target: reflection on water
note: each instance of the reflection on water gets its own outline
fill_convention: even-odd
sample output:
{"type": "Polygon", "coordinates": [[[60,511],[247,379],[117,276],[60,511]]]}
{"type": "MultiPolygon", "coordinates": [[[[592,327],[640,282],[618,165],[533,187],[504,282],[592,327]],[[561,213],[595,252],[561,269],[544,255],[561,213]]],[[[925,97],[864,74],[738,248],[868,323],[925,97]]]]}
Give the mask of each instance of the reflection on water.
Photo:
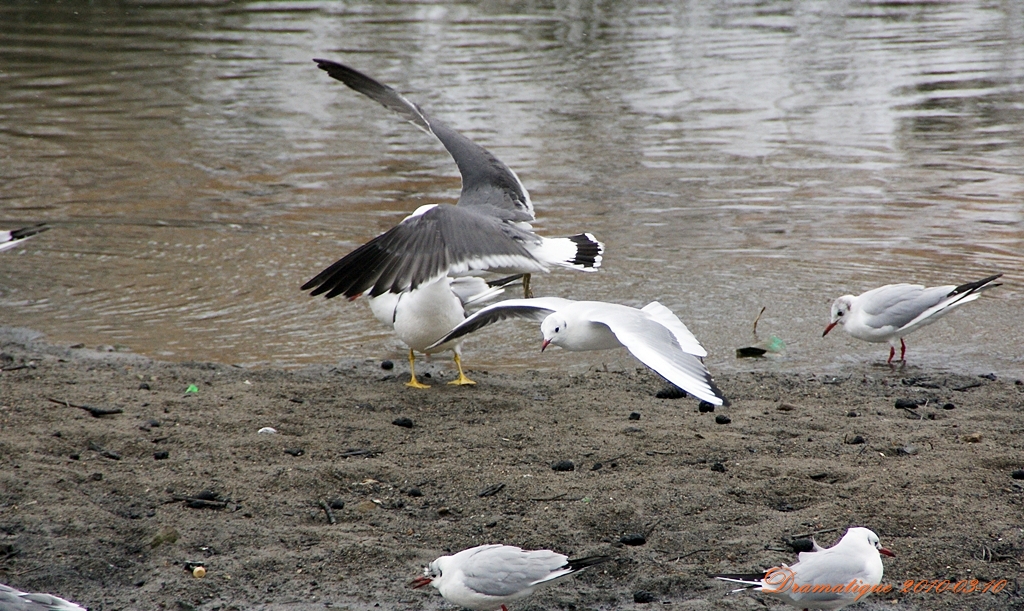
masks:
{"type": "MultiPolygon", "coordinates": [[[[1020,283],[1024,276],[1024,17],[1018,2],[648,3],[569,1],[438,5],[426,3],[157,3],[128,8],[117,3],[6,3],[0,9],[0,222],[4,228],[47,220],[56,229],[0,259],[0,323],[42,329],[55,342],[124,345],[137,352],[166,358],[291,365],[350,357],[395,358],[402,350],[360,304],[311,299],[297,287],[332,261],[425,203],[455,200],[459,187],[457,169],[437,142],[316,70],[312,56],[345,61],[386,81],[491,149],[517,171],[533,195],[543,234],[591,230],[607,243],[605,267],[598,275],[557,272],[537,280],[540,293],[642,304],[655,298],[679,313],[708,348],[713,371],[766,366],[733,358],[733,349],[750,342],[750,324],[762,304],[769,307],[758,328],[785,338],[790,351],[772,367],[827,370],[884,358],[886,349],[841,336],[820,338],[833,297],[890,282],[959,283],[1002,270],[1007,284],[960,313],[910,338],[910,359],[918,365],[1015,374],[1021,370],[1020,283]]],[[[559,353],[536,358],[539,331],[527,324],[502,327],[466,343],[470,367],[510,368],[631,364],[624,355],[559,353]]]]}

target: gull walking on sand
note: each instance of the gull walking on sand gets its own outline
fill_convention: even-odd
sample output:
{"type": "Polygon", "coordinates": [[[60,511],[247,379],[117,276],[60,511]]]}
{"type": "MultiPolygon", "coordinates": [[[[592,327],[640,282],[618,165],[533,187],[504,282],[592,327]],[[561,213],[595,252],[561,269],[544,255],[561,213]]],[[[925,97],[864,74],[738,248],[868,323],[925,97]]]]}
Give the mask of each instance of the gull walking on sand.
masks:
{"type": "Polygon", "coordinates": [[[341,294],[352,300],[367,291],[375,298],[389,292],[398,294],[448,276],[456,276],[476,271],[524,274],[524,294],[529,295],[529,274],[548,271],[552,266],[595,272],[602,262],[603,245],[588,232],[564,238],[545,238],[534,233],[529,224],[535,218],[533,205],[526,189],[513,171],[488,151],[444,123],[430,116],[395,90],[356,70],[330,60],[316,59],[318,67],[356,91],[393,110],[415,126],[438,138],[456,162],[462,178],[461,196],[456,204],[431,204],[422,206],[394,227],[366,243],[325,269],[301,287],[315,295],[325,294],[328,299],[341,294]]]}
{"type": "Polygon", "coordinates": [[[871,530],[861,527],[851,527],[839,542],[830,548],[815,547],[814,551],[799,553],[798,562],[790,566],[784,564],[759,574],[743,575],[715,575],[717,579],[747,585],[732,592],[752,589],[774,597],[798,609],[836,610],[856,603],[869,594],[891,591],[891,586],[880,586],[884,566],[879,554],[894,557],[894,553],[881,546],[878,536],[871,530]]]}
{"type": "Polygon", "coordinates": [[[930,324],[960,306],[978,298],[982,292],[1001,284],[993,282],[1003,274],[996,274],[975,282],[966,283],[959,286],[951,285],[926,288],[922,285],[900,284],[887,285],[868,291],[857,296],[847,295],[837,298],[831,306],[831,320],[824,331],[823,336],[828,334],[836,325],[841,325],[853,337],[870,342],[887,342],[891,345],[887,363],[891,363],[895,355],[896,339],[900,346],[900,360],[905,362],[906,347],[903,337],[923,326],[930,324]]]}
{"type": "Polygon", "coordinates": [[[666,307],[655,301],[641,309],[598,301],[576,301],[552,297],[529,299],[510,299],[483,308],[458,325],[436,343],[449,342],[492,323],[511,318],[519,318],[540,321],[543,338],[542,351],[551,344],[573,351],[603,350],[624,347],[637,359],[669,381],[691,394],[715,405],[723,405],[725,399],[701,359],[708,354],[687,327],[666,307]]]}
{"type": "Polygon", "coordinates": [[[439,557],[424,568],[424,574],[413,581],[412,586],[417,589],[429,584],[436,588],[446,600],[461,607],[475,611],[507,611],[506,605],[532,594],[535,590],[588,567],[610,560],[609,556],[594,556],[571,560],[567,556],[548,550],[526,551],[514,546],[491,544],[467,549],[453,555],[439,557]]]}

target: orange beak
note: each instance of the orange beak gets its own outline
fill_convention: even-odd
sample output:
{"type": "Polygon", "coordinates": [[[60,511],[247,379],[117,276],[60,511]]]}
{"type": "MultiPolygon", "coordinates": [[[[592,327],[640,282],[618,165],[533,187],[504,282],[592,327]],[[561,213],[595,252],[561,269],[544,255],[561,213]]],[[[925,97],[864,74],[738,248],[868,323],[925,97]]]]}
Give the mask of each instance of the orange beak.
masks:
{"type": "Polygon", "coordinates": [[[884,548],[879,548],[879,553],[886,556],[891,557],[895,557],[895,555],[891,550],[884,548]]]}
{"type": "Polygon", "coordinates": [[[822,337],[826,336],[837,324],[837,322],[830,322],[832,323],[828,324],[824,331],[822,335],[822,337]]]}
{"type": "Polygon", "coordinates": [[[414,589],[420,588],[425,586],[431,583],[432,579],[425,576],[419,576],[414,579],[410,585],[414,589]]]}
{"type": "Polygon", "coordinates": [[[542,344],[541,351],[542,353],[546,348],[551,342],[551,339],[545,339],[542,344]]]}

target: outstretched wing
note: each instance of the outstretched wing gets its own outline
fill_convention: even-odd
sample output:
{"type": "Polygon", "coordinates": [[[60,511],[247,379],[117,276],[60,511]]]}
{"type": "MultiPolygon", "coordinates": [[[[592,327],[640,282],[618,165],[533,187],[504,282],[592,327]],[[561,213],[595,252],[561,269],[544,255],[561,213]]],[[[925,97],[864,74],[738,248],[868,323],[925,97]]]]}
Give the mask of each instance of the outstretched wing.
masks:
{"type": "Polygon", "coordinates": [[[466,335],[493,323],[514,318],[530,320],[541,322],[550,314],[574,302],[566,299],[550,297],[528,299],[510,299],[485,307],[467,318],[443,337],[426,349],[426,350],[466,335]]]}
{"type": "Polygon", "coordinates": [[[697,357],[684,351],[671,330],[638,310],[624,311],[596,308],[585,315],[588,319],[606,325],[623,345],[639,360],[672,383],[695,396],[716,405],[723,405],[724,398],[707,369],[697,357]]]}
{"type": "Polygon", "coordinates": [[[473,208],[482,213],[515,222],[528,222],[534,220],[534,209],[528,193],[515,173],[487,150],[439,120],[431,117],[397,91],[350,67],[326,59],[314,59],[318,67],[356,91],[376,101],[399,114],[414,125],[438,138],[451,155],[459,168],[462,178],[462,190],[458,205],[473,208]]]}

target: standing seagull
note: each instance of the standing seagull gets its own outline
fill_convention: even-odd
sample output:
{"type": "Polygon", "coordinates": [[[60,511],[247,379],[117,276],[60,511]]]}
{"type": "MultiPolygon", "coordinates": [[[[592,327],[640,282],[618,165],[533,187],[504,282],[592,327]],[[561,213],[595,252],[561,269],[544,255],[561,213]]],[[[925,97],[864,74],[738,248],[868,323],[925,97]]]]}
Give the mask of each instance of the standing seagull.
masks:
{"type": "Polygon", "coordinates": [[[890,342],[890,351],[887,363],[891,363],[895,354],[895,340],[899,338],[901,350],[900,360],[905,362],[906,346],[902,337],[921,327],[930,324],[959,306],[978,298],[981,292],[1001,284],[992,282],[1003,274],[997,274],[978,281],[957,286],[951,285],[927,288],[921,285],[901,284],[886,285],[855,296],[847,295],[837,298],[831,306],[831,321],[824,330],[823,336],[828,334],[837,324],[841,324],[848,333],[854,337],[869,342],[890,342]]]}
{"type": "Polygon", "coordinates": [[[883,566],[880,553],[894,558],[894,553],[881,546],[878,536],[871,530],[861,527],[852,527],[834,547],[799,553],[797,563],[773,568],[763,574],[743,575],[717,575],[717,579],[744,584],[748,586],[733,592],[751,589],[773,596],[789,605],[805,611],[811,609],[836,610],[858,602],[865,595],[883,590],[888,586],[879,587],[883,573],[883,566]]]}
{"type": "Polygon", "coordinates": [[[6,585],[0,584],[0,611],[86,611],[85,608],[72,602],[48,594],[30,593],[22,592],[6,585]]]}
{"type": "Polygon", "coordinates": [[[701,359],[708,354],[690,331],[669,309],[655,301],[640,309],[599,301],[574,301],[560,298],[546,297],[530,299],[509,299],[481,309],[442,337],[437,343],[449,342],[492,323],[511,318],[519,318],[540,321],[543,337],[542,352],[550,343],[571,351],[601,350],[626,347],[634,357],[677,386],[697,397],[716,405],[723,405],[724,398],[701,359]]]}
{"type": "Polygon", "coordinates": [[[0,251],[6,250],[22,244],[26,239],[48,230],[50,228],[43,223],[8,231],[0,231],[0,251]]]}
{"type": "Polygon", "coordinates": [[[466,308],[491,300],[504,291],[504,287],[519,279],[520,274],[489,282],[474,276],[452,278],[447,276],[421,285],[417,288],[399,293],[388,292],[368,300],[372,312],[377,319],[392,329],[401,341],[409,347],[410,380],[405,386],[424,389],[430,387],[418,381],[415,372],[415,351],[428,354],[450,350],[454,352],[454,361],[458,370],[458,378],[448,383],[456,385],[471,385],[476,384],[464,374],[461,362],[460,339],[433,346],[435,341],[466,318],[466,308]]]}
{"type": "Polygon", "coordinates": [[[610,560],[609,556],[595,556],[571,560],[567,556],[548,550],[526,551],[514,546],[491,544],[467,549],[450,556],[441,556],[425,567],[423,576],[417,577],[412,584],[415,589],[429,584],[436,588],[447,601],[474,611],[507,611],[506,604],[530,595],[538,588],[588,567],[610,560]]]}
{"type": "Polygon", "coordinates": [[[318,66],[332,77],[392,110],[420,129],[437,137],[457,163],[462,179],[462,190],[457,204],[433,204],[421,206],[397,225],[353,251],[324,270],[301,287],[314,295],[325,294],[329,298],[342,294],[351,300],[368,291],[373,298],[386,293],[401,293],[446,276],[455,276],[477,271],[524,274],[524,293],[529,295],[529,273],[547,272],[550,266],[567,267],[584,271],[596,271],[602,260],[603,245],[588,233],[562,238],[550,239],[535,235],[528,223],[536,218],[529,194],[515,173],[488,151],[439,120],[431,117],[395,90],[354,69],[329,60],[314,59],[318,66]]]}

